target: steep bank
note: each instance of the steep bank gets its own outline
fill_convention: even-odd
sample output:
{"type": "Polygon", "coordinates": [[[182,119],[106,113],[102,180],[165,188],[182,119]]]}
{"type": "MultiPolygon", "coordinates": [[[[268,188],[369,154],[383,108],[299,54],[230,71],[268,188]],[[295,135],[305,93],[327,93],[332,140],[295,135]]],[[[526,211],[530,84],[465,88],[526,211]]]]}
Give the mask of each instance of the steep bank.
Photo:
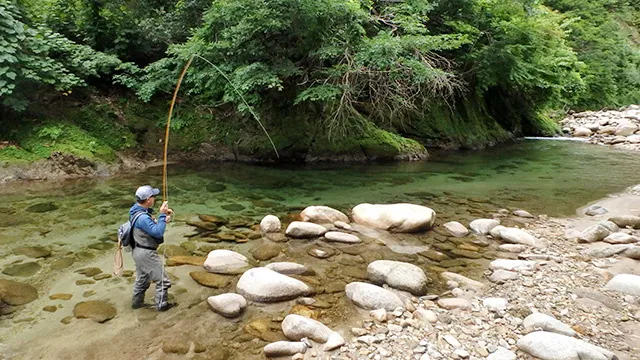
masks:
{"type": "MultiPolygon", "coordinates": [[[[301,163],[325,161],[355,161],[424,160],[428,158],[428,150],[477,149],[513,139],[513,133],[506,130],[481,106],[471,101],[460,102],[454,110],[445,106],[435,106],[429,110],[427,117],[417,120],[398,129],[392,128],[384,129],[364,119],[359,127],[339,136],[330,136],[312,114],[306,116],[284,113],[278,118],[263,119],[280,157],[277,157],[268,139],[254,119],[238,117],[235,112],[225,113],[221,110],[214,112],[187,105],[179,105],[172,123],[168,158],[173,162],[233,161],[246,162],[290,162],[301,163]]],[[[28,180],[57,179],[112,175],[119,172],[140,171],[155,165],[162,156],[164,129],[168,104],[163,101],[144,103],[128,97],[108,97],[84,94],[32,108],[28,113],[7,118],[3,125],[5,130],[0,145],[0,182],[28,180]]]]}

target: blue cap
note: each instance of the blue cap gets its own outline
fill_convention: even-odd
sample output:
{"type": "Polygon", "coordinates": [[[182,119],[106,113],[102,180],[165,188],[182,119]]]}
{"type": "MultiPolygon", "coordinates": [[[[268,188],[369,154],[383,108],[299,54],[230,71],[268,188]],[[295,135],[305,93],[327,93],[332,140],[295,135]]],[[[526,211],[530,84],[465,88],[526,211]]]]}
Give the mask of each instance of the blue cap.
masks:
{"type": "Polygon", "coordinates": [[[149,199],[150,197],[157,196],[160,192],[160,190],[156,188],[152,188],[151,186],[147,185],[143,186],[142,186],[137,189],[135,194],[138,201],[143,201],[149,199]]]}

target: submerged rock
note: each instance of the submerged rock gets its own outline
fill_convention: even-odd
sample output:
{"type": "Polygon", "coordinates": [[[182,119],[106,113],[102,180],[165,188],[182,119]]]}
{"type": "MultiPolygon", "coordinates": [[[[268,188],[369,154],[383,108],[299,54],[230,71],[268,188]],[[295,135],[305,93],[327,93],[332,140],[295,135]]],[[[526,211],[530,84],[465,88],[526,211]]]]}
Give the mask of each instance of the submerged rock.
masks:
{"type": "Polygon", "coordinates": [[[436,219],[436,215],[435,211],[427,207],[413,204],[399,203],[401,204],[368,204],[366,203],[355,206],[352,211],[352,216],[355,223],[377,229],[393,232],[407,233],[425,231],[433,226],[436,219]]]}
{"type": "Polygon", "coordinates": [[[87,301],[78,303],[74,308],[73,313],[76,318],[88,318],[96,322],[101,323],[105,322],[115,317],[117,313],[116,309],[111,305],[101,301],[87,301]]]}
{"type": "Polygon", "coordinates": [[[275,302],[289,300],[301,296],[307,295],[311,290],[306,284],[296,279],[281,274],[269,269],[260,267],[262,268],[254,268],[247,271],[241,276],[237,284],[237,292],[252,301],[263,302],[275,302]]]}
{"type": "Polygon", "coordinates": [[[16,264],[7,266],[2,272],[3,274],[16,277],[29,277],[37,273],[41,268],[40,264],[36,262],[28,262],[26,263],[16,264]]]}
{"type": "Polygon", "coordinates": [[[13,253],[17,255],[23,255],[32,258],[45,258],[51,256],[51,252],[49,249],[42,247],[37,246],[33,247],[20,247],[13,249],[13,253]]]}
{"type": "Polygon", "coordinates": [[[53,261],[50,266],[52,270],[60,270],[65,269],[71,266],[75,262],[75,258],[71,257],[62,257],[64,258],[60,258],[53,261]]]}
{"type": "Polygon", "coordinates": [[[17,306],[26,304],[38,298],[38,293],[36,288],[28,284],[10,280],[0,279],[0,300],[5,304],[12,306],[17,306]]]}
{"type": "Polygon", "coordinates": [[[179,266],[184,265],[203,266],[205,262],[206,258],[199,256],[172,256],[166,260],[166,266],[179,266]]]}
{"type": "Polygon", "coordinates": [[[605,214],[609,212],[607,209],[601,206],[597,205],[590,205],[585,211],[585,215],[590,216],[596,216],[605,214]]]}
{"type": "Polygon", "coordinates": [[[261,261],[266,261],[278,256],[282,252],[282,247],[279,245],[270,242],[265,244],[259,245],[253,248],[250,252],[254,259],[261,261]]]}
{"type": "Polygon", "coordinates": [[[43,202],[45,203],[40,203],[32,205],[25,209],[26,212],[35,213],[44,213],[54,211],[58,209],[59,207],[55,203],[51,202],[43,202]]]}
{"type": "Polygon", "coordinates": [[[231,279],[226,276],[215,274],[203,271],[195,271],[189,273],[190,277],[196,282],[201,285],[208,287],[215,288],[221,288],[225,287],[229,285],[231,279]]]}
{"type": "Polygon", "coordinates": [[[320,224],[327,223],[332,224],[337,221],[348,223],[349,221],[348,217],[343,213],[335,209],[325,206],[309,206],[302,211],[300,215],[303,221],[307,222],[320,223],[320,224]]]}
{"type": "Polygon", "coordinates": [[[422,269],[412,264],[402,262],[386,260],[380,260],[372,262],[367,266],[368,279],[377,284],[381,284],[385,283],[394,288],[408,291],[415,295],[424,295],[427,291],[427,279],[426,275],[422,269]]]}

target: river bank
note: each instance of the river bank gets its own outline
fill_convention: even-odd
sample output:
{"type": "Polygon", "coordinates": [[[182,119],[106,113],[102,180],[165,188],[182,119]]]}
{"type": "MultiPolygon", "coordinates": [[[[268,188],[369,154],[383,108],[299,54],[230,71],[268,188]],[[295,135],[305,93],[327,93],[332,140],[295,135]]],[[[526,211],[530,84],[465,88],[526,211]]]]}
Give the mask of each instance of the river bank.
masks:
{"type": "Polygon", "coordinates": [[[591,143],[610,147],[614,149],[636,151],[640,151],[640,105],[632,105],[627,107],[622,108],[617,111],[591,111],[571,114],[560,122],[562,127],[562,132],[573,137],[585,139],[591,143]]]}
{"type": "MultiPolygon", "coordinates": [[[[436,228],[427,234],[443,239],[425,247],[420,237],[398,237],[355,227],[362,244],[351,245],[292,239],[284,243],[268,240],[252,240],[251,224],[237,224],[241,233],[225,230],[217,238],[193,237],[198,219],[181,218],[188,223],[172,225],[167,238],[172,252],[179,251],[184,255],[206,256],[211,249],[231,249],[246,254],[252,266],[263,266],[270,262],[295,261],[313,269],[315,273],[294,277],[315,288],[315,296],[267,305],[251,301],[242,316],[230,320],[213,313],[206,301],[209,296],[235,290],[239,275],[216,275],[217,288],[200,285],[192,273],[203,273],[202,266],[185,265],[166,268],[175,284],[170,294],[180,305],[173,311],[160,314],[148,309],[134,311],[128,308],[132,277],[116,278],[107,276],[111,265],[111,251],[72,267],[76,271],[56,272],[55,281],[37,285],[42,296],[4,319],[1,335],[6,356],[17,359],[103,358],[115,352],[127,357],[164,358],[236,359],[261,358],[266,343],[286,339],[280,324],[291,313],[315,317],[335,330],[349,342],[342,349],[324,354],[322,345],[312,344],[305,357],[348,359],[373,358],[396,359],[481,358],[501,359],[509,350],[524,360],[526,355],[517,346],[519,339],[528,332],[523,325],[529,314],[538,311],[552,315],[578,333],[580,337],[617,353],[620,359],[637,359],[638,298],[602,289],[609,279],[619,273],[638,274],[637,261],[626,258],[598,260],[586,254],[594,244],[580,245],[572,238],[590,225],[619,214],[637,214],[640,207],[640,193],[636,190],[597,201],[609,212],[595,217],[580,216],[568,219],[550,219],[542,215],[531,219],[527,213],[500,210],[492,204],[464,219],[442,211],[436,228]],[[417,297],[385,287],[404,299],[402,312],[388,310],[383,321],[370,320],[369,313],[353,305],[343,293],[346,283],[367,281],[369,264],[378,258],[414,264],[425,270],[429,280],[429,296],[417,297]],[[519,227],[550,245],[545,249],[527,249],[520,254],[504,252],[524,250],[515,246],[500,247],[502,242],[487,236],[472,235],[455,240],[444,226],[445,220],[460,220],[464,223],[481,216],[497,217],[503,225],[519,227]],[[69,304],[93,300],[113,306],[113,312],[102,310],[108,321],[104,323],[77,319],[69,304]],[[490,283],[496,272],[484,272],[497,258],[524,260],[516,265],[525,267],[515,272],[497,272],[512,279],[499,280],[499,285],[490,283]],[[445,256],[456,248],[473,257],[477,250],[481,258],[462,261],[445,256]],[[388,248],[409,250],[413,245],[419,253],[415,255],[392,252],[388,248]],[[339,251],[326,259],[322,253],[327,251],[339,251]],[[594,299],[606,303],[607,307],[594,303],[594,299]]],[[[125,270],[134,268],[129,255],[125,254],[125,270]]],[[[57,246],[55,252],[65,252],[66,246],[57,246]]]]}

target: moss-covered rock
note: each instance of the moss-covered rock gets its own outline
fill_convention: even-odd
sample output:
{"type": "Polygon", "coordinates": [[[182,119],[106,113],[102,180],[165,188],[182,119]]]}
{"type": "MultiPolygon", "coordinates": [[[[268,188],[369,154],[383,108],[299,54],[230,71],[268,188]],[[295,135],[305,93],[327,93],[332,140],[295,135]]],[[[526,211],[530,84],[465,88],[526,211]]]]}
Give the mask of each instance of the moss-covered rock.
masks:
{"type": "Polygon", "coordinates": [[[13,253],[17,255],[22,255],[33,258],[45,258],[51,256],[51,252],[49,249],[42,247],[37,246],[33,247],[20,247],[13,249],[13,253]]]}

